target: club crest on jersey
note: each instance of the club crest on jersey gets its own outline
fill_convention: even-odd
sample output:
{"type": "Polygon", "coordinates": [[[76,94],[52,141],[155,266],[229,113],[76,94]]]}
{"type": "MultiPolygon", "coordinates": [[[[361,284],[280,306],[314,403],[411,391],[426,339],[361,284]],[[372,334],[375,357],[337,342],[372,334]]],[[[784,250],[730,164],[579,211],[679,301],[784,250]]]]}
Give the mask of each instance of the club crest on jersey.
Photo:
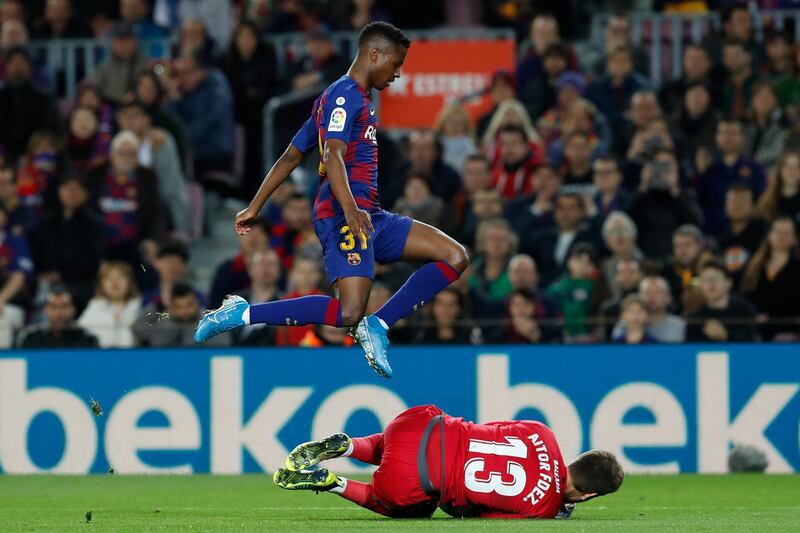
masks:
{"type": "Polygon", "coordinates": [[[371,125],[366,128],[364,135],[364,139],[371,140],[374,144],[377,140],[377,130],[378,129],[371,125]]]}
{"type": "Polygon", "coordinates": [[[344,108],[338,107],[332,111],[329,122],[327,130],[329,132],[340,132],[344,131],[347,113],[344,108]]]}
{"type": "Polygon", "coordinates": [[[360,264],[361,263],[361,259],[360,254],[355,252],[352,252],[347,254],[347,260],[348,264],[352,266],[356,266],[360,264]]]}

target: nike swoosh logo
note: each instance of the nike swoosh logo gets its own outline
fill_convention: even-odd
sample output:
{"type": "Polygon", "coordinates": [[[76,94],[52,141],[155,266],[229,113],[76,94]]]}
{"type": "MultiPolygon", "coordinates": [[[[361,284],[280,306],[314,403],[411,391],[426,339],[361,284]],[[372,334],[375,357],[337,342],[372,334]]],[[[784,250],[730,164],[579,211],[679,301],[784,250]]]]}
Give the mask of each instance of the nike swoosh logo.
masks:
{"type": "Polygon", "coordinates": [[[370,115],[373,116],[375,115],[375,111],[374,109],[370,109],[370,115]]]}

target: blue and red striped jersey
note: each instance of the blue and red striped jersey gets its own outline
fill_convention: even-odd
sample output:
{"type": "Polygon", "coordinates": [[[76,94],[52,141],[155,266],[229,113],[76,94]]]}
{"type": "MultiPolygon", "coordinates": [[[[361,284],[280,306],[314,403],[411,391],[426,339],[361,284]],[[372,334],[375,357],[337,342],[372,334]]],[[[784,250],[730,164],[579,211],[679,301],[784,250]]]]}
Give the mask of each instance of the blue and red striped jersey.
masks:
{"type": "Polygon", "coordinates": [[[329,139],[339,139],[347,143],[348,148],[344,158],[349,185],[358,207],[371,212],[379,210],[377,179],[378,148],[377,143],[377,118],[368,93],[346,74],[327,87],[314,103],[311,115],[294,137],[291,143],[304,154],[316,147],[320,153],[319,175],[321,181],[314,207],[314,220],[333,217],[341,214],[342,210],[332,191],[322,159],[325,142],[329,139]]]}

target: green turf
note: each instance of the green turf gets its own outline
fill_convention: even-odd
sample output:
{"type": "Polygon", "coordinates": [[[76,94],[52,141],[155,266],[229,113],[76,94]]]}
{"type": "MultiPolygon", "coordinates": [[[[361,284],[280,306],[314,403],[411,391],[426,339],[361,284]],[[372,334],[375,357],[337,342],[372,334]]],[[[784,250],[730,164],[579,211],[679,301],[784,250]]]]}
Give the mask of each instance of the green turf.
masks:
{"type": "Polygon", "coordinates": [[[571,519],[564,521],[527,521],[455,520],[438,513],[433,520],[389,520],[365,511],[334,495],[281,491],[265,476],[214,477],[210,476],[176,477],[141,477],[108,475],[83,477],[0,476],[0,531],[163,531],[239,531],[244,530],[319,531],[418,530],[494,531],[545,528],[596,532],[653,529],[661,531],[797,531],[800,526],[800,476],[739,475],[735,476],[628,476],[620,492],[579,506],[571,519]],[[86,511],[92,511],[92,523],[85,523],[86,511]]]}

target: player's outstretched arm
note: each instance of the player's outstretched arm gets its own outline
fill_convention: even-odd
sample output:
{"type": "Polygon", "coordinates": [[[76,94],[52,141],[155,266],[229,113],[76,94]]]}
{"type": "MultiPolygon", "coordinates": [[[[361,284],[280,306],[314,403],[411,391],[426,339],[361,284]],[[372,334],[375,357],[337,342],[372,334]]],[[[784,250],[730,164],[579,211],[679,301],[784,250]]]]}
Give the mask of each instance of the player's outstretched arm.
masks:
{"type": "Polygon", "coordinates": [[[236,233],[240,235],[247,234],[259,218],[261,209],[276,189],[288,178],[291,173],[303,160],[304,154],[291,143],[268,172],[252,201],[247,208],[239,212],[235,218],[234,224],[236,233]]]}
{"type": "Polygon", "coordinates": [[[323,158],[329,183],[336,199],[341,206],[348,226],[353,235],[367,237],[374,231],[369,213],[358,207],[349,186],[344,157],[348,148],[347,143],[338,139],[328,139],[325,143],[323,158]]]}

